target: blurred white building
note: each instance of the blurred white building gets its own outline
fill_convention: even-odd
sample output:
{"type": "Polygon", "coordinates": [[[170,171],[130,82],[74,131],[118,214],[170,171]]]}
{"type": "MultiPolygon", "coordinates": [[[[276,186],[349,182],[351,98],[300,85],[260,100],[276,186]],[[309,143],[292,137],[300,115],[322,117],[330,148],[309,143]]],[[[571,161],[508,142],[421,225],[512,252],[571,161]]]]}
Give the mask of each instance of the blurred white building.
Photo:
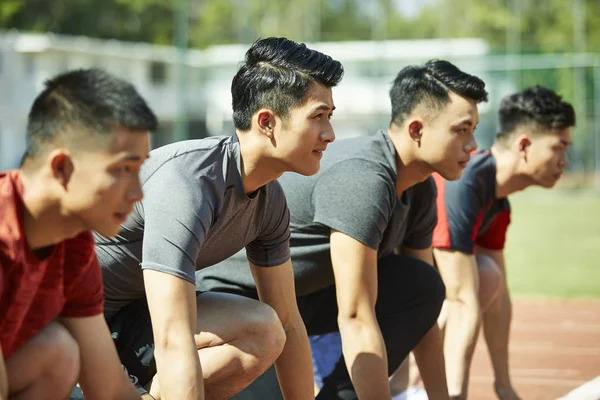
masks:
{"type": "MultiPolygon", "coordinates": [[[[180,105],[185,105],[187,124],[187,138],[198,138],[210,135],[232,133],[230,84],[249,44],[217,46],[202,50],[189,50],[182,59],[173,47],[49,34],[34,34],[14,32],[0,32],[0,170],[17,166],[25,147],[25,129],[28,110],[34,98],[42,89],[45,80],[61,72],[75,68],[98,67],[131,81],[146,99],[159,118],[161,127],[154,137],[153,146],[175,141],[173,133],[180,105]],[[186,70],[185,81],[178,80],[182,69],[186,70]],[[183,60],[186,67],[182,68],[178,60],[183,60]]],[[[386,127],[390,119],[389,87],[398,71],[406,65],[423,62],[432,58],[448,59],[463,69],[485,79],[485,56],[489,51],[488,45],[481,39],[438,39],[432,40],[364,42],[327,42],[308,44],[312,48],[323,52],[342,62],[345,68],[345,76],[342,82],[334,91],[335,112],[334,125],[338,138],[372,133],[377,128],[386,127]]],[[[490,107],[483,106],[482,114],[490,107]]]]}

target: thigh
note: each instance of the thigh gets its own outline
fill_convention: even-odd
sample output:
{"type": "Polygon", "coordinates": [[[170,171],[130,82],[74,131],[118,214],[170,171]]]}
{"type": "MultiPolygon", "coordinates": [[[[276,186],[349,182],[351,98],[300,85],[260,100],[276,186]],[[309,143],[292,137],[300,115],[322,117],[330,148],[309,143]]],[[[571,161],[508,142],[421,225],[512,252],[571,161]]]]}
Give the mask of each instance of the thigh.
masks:
{"type": "Polygon", "coordinates": [[[5,361],[9,388],[11,393],[16,393],[21,391],[29,386],[44,373],[46,369],[51,369],[59,367],[51,362],[56,359],[57,352],[63,351],[68,353],[77,351],[78,347],[75,340],[64,326],[56,321],[52,321],[7,359],[5,361]]]}
{"type": "Polygon", "coordinates": [[[486,283],[492,284],[496,283],[500,280],[504,279],[504,274],[499,266],[492,257],[479,252],[475,254],[477,266],[477,270],[479,275],[480,289],[482,285],[486,285],[486,283]]]}
{"type": "Polygon", "coordinates": [[[389,371],[392,373],[435,323],[441,310],[445,295],[445,288],[439,273],[430,265],[422,261],[409,257],[398,255],[393,255],[381,259],[378,266],[378,296],[375,309],[376,315],[387,350],[389,371]]]}
{"type": "Polygon", "coordinates": [[[419,305],[428,304],[439,304],[440,308],[445,295],[445,287],[438,271],[432,266],[425,262],[411,257],[400,255],[390,255],[380,259],[378,263],[378,294],[376,306],[376,311],[379,320],[389,314],[394,314],[412,309],[419,305]]]}
{"type": "Polygon", "coordinates": [[[481,308],[484,312],[488,308],[497,296],[505,287],[505,279],[504,274],[493,258],[481,253],[476,253],[477,268],[479,277],[479,290],[478,295],[481,308]]]}
{"type": "Polygon", "coordinates": [[[276,315],[274,310],[269,306],[259,301],[242,296],[228,293],[206,292],[197,293],[197,333],[194,338],[199,349],[206,347],[218,346],[242,338],[261,333],[265,323],[270,323],[276,315]]]}

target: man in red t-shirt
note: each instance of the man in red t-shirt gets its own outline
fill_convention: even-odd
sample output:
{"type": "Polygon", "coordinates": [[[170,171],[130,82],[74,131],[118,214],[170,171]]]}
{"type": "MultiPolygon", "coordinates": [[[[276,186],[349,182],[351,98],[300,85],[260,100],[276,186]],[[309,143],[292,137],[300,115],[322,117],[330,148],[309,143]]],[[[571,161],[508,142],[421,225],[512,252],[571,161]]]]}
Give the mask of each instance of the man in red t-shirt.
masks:
{"type": "Polygon", "coordinates": [[[27,152],[20,169],[0,173],[0,399],[65,399],[77,380],[89,399],[140,399],[139,395],[123,371],[103,315],[103,291],[101,273],[95,254],[91,229],[108,236],[115,235],[134,205],[143,197],[138,172],[149,151],[148,131],[156,129],[156,117],[132,85],[97,69],[67,72],[47,82],[45,90],[36,98],[30,111],[27,129],[27,152]]]}
{"type": "Polygon", "coordinates": [[[437,204],[438,222],[433,234],[433,244],[436,263],[446,286],[445,318],[440,316],[440,324],[445,323],[445,356],[449,393],[452,399],[463,399],[467,397],[469,368],[480,325],[488,348],[495,374],[494,387],[499,400],[515,400],[519,398],[511,384],[508,363],[508,347],[511,316],[511,304],[505,276],[504,244],[510,217],[509,195],[534,185],[550,188],[554,186],[568,164],[567,149],[571,142],[571,127],[575,125],[575,114],[572,106],[551,90],[537,86],[509,96],[502,100],[499,113],[500,131],[491,150],[473,154],[460,180],[448,182],[439,176],[434,176],[438,190],[437,204]]]}

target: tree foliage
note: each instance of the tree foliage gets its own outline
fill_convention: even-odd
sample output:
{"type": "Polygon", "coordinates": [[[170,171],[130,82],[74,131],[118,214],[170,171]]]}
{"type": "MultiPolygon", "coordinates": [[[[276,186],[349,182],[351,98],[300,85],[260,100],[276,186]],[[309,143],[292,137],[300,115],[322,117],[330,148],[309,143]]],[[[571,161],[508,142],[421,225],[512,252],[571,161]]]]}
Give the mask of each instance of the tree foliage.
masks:
{"type": "MultiPolygon", "coordinates": [[[[409,16],[402,12],[401,0],[130,0],[106,0],[94,2],[87,0],[3,0],[0,4],[0,27],[27,31],[50,32],[166,44],[174,42],[177,7],[185,7],[189,25],[189,46],[201,48],[214,44],[250,42],[259,37],[284,36],[303,41],[330,41],[384,39],[411,39],[445,37],[480,37],[486,39],[499,53],[516,40],[522,52],[560,52],[576,50],[576,0],[423,0],[417,14],[409,16]]],[[[600,0],[583,0],[583,9],[585,14],[583,42],[578,47],[592,50],[600,47],[600,0]]]]}

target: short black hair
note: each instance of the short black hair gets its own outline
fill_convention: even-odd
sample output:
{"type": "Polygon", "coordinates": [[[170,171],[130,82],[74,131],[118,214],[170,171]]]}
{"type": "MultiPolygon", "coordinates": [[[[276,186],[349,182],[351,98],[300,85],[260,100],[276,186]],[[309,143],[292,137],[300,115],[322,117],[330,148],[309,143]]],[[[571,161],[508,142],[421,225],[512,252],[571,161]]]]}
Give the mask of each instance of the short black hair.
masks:
{"type": "Polygon", "coordinates": [[[27,149],[24,159],[37,156],[42,153],[45,146],[52,143],[65,134],[73,135],[73,132],[81,138],[110,133],[113,128],[118,126],[131,130],[152,131],[156,130],[158,123],[155,115],[133,85],[102,70],[93,68],[73,70],[59,75],[45,82],[45,88],[34,101],[28,116],[27,133],[27,149]]]}
{"type": "Polygon", "coordinates": [[[518,126],[533,123],[547,130],[553,131],[562,130],[566,128],[574,126],[576,122],[575,112],[572,105],[562,100],[562,97],[550,89],[537,85],[506,97],[501,102],[499,112],[499,119],[500,131],[497,135],[497,139],[501,141],[510,135],[518,126]]]}
{"type": "Polygon", "coordinates": [[[389,93],[392,106],[392,114],[391,123],[401,125],[406,117],[419,105],[426,102],[427,107],[435,111],[439,110],[450,101],[449,93],[452,92],[478,103],[488,101],[488,94],[485,88],[485,83],[480,78],[463,72],[450,62],[443,60],[431,60],[422,65],[412,65],[404,68],[397,74],[389,93]]]}
{"type": "Polygon", "coordinates": [[[344,72],[342,64],[329,56],[309,48],[304,44],[284,38],[269,37],[255,41],[246,53],[245,58],[231,84],[233,115],[233,121],[236,128],[245,131],[250,129],[253,114],[261,107],[269,108],[278,116],[284,119],[288,117],[290,108],[302,102],[310,84],[316,82],[328,87],[336,86],[341,80],[344,72]]]}

